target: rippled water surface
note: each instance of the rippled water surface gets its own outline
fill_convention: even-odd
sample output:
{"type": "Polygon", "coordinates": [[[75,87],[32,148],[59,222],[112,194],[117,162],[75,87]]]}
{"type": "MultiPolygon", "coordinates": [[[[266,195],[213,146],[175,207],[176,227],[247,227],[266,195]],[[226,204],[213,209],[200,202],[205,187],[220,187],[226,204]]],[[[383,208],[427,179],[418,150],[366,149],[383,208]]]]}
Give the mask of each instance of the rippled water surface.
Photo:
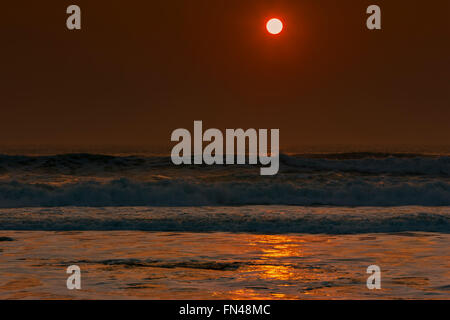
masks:
{"type": "Polygon", "coordinates": [[[169,299],[358,299],[386,298],[425,299],[450,299],[450,235],[445,233],[417,232],[342,235],[286,234],[272,235],[216,232],[212,233],[119,231],[0,231],[0,298],[7,299],[169,299]],[[71,290],[66,289],[66,267],[75,263],[82,271],[82,290],[71,290]],[[382,290],[369,290],[366,286],[366,268],[373,264],[380,266],[382,273],[382,290]]]}

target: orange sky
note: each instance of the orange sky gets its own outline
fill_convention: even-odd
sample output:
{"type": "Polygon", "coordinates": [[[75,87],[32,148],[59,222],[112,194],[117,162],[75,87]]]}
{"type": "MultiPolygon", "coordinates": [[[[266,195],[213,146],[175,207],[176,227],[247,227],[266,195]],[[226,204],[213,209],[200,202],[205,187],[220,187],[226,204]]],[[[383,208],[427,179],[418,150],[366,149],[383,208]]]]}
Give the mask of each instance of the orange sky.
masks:
{"type": "Polygon", "coordinates": [[[50,144],[169,145],[171,131],[182,126],[191,129],[194,120],[203,120],[204,127],[231,128],[280,128],[281,147],[330,144],[449,144],[450,88],[449,0],[417,1],[286,0],[282,1],[247,0],[143,1],[47,1],[3,3],[0,29],[2,70],[0,84],[2,116],[0,120],[0,144],[50,144]],[[72,3],[82,8],[82,31],[68,31],[65,26],[65,8],[72,3]],[[382,31],[370,31],[365,28],[366,9],[372,3],[382,7],[382,31]],[[277,37],[268,35],[265,29],[266,20],[274,16],[282,18],[286,29],[277,37]]]}

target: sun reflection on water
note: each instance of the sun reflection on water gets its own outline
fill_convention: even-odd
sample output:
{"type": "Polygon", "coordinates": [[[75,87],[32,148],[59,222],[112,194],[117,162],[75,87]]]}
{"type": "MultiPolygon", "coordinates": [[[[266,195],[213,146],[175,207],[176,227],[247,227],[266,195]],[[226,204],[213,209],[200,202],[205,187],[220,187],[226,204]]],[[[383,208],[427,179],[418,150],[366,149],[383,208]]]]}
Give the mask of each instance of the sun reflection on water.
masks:
{"type": "Polygon", "coordinates": [[[31,298],[46,297],[68,299],[74,297],[61,284],[63,266],[78,262],[84,273],[83,282],[85,289],[75,296],[85,298],[112,298],[129,297],[141,299],[338,299],[417,297],[425,297],[448,298],[448,285],[441,280],[449,278],[448,263],[449,259],[448,244],[450,240],[449,235],[417,233],[413,234],[321,235],[304,234],[268,235],[218,233],[109,232],[5,232],[1,235],[16,239],[1,244],[0,269],[0,298],[31,298]],[[377,293],[366,289],[366,267],[372,264],[379,264],[383,271],[383,289],[377,293]]]}
{"type": "MultiPolygon", "coordinates": [[[[310,281],[326,281],[330,280],[330,275],[319,268],[312,266],[302,264],[302,260],[305,256],[305,240],[289,235],[253,235],[247,239],[248,245],[260,253],[245,267],[238,270],[240,277],[258,282],[258,280],[271,283],[271,289],[260,287],[256,289],[250,288],[235,290],[229,292],[232,299],[295,299],[296,295],[288,295],[283,292],[286,287],[295,287],[302,283],[310,281]]],[[[322,239],[313,237],[312,241],[322,241],[324,236],[320,236],[322,239]]]]}

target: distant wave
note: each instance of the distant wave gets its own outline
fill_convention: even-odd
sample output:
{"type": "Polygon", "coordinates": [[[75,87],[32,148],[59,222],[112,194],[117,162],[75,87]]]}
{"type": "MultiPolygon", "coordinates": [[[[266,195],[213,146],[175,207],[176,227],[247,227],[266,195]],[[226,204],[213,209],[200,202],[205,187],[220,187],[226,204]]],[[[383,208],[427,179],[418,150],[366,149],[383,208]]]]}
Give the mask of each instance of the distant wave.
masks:
{"type": "Polygon", "coordinates": [[[285,182],[225,182],[205,183],[182,180],[166,180],[154,182],[138,182],[125,179],[120,179],[104,183],[93,181],[66,184],[61,186],[56,186],[45,184],[28,184],[17,182],[0,183],[0,207],[42,207],[65,206],[209,206],[264,205],[279,204],[292,205],[375,206],[400,206],[405,205],[446,206],[450,205],[450,183],[441,181],[429,182],[406,182],[385,184],[355,179],[339,183],[318,184],[312,181],[309,185],[297,184],[289,181],[285,182]]]}
{"type": "Polygon", "coordinates": [[[390,174],[417,175],[431,175],[450,176],[450,157],[446,156],[438,157],[430,157],[407,155],[391,155],[382,158],[380,154],[364,154],[364,158],[360,154],[353,159],[347,155],[342,155],[343,158],[338,159],[322,158],[311,158],[288,156],[282,155],[281,162],[286,166],[302,170],[330,171],[339,172],[352,172],[378,174],[383,173],[390,174]]]}
{"type": "MultiPolygon", "coordinates": [[[[437,156],[413,154],[357,153],[344,153],[340,154],[324,154],[280,155],[281,170],[288,171],[306,172],[315,171],[352,172],[379,174],[382,173],[401,174],[450,176],[450,156],[437,156]]],[[[137,156],[119,156],[88,154],[64,154],[51,156],[22,156],[0,155],[0,173],[15,171],[30,171],[67,174],[77,174],[109,172],[125,172],[129,170],[139,170],[146,171],[170,167],[174,167],[168,156],[141,157],[137,156]]],[[[190,166],[199,170],[203,167],[190,166]]]]}
{"type": "Polygon", "coordinates": [[[121,171],[131,169],[141,168],[145,170],[156,167],[167,166],[170,164],[170,157],[160,156],[149,157],[131,156],[118,156],[95,154],[60,154],[62,155],[38,156],[12,155],[0,155],[0,172],[21,171],[29,171],[53,173],[82,173],[96,171],[100,172],[105,171],[121,171]]]}
{"type": "Polygon", "coordinates": [[[243,206],[241,207],[201,207],[191,208],[187,207],[179,208],[174,207],[148,208],[144,207],[84,208],[77,207],[5,209],[0,209],[0,230],[42,230],[46,231],[123,230],[190,232],[241,232],[271,234],[298,233],[356,234],[363,233],[416,232],[433,232],[450,233],[450,209],[446,207],[399,207],[391,208],[361,207],[357,208],[321,207],[259,206],[243,206]]]}

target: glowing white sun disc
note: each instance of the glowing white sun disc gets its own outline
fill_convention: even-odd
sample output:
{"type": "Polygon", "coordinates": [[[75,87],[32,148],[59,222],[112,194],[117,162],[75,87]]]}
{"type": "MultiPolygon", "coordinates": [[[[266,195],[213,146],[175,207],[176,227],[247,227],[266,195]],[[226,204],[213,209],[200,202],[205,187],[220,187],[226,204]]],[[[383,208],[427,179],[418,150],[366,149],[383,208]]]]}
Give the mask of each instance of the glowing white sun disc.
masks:
{"type": "Polygon", "coordinates": [[[275,35],[275,34],[279,34],[282,30],[283,28],[283,24],[280,20],[276,18],[272,18],[267,22],[266,27],[268,32],[275,35]]]}

